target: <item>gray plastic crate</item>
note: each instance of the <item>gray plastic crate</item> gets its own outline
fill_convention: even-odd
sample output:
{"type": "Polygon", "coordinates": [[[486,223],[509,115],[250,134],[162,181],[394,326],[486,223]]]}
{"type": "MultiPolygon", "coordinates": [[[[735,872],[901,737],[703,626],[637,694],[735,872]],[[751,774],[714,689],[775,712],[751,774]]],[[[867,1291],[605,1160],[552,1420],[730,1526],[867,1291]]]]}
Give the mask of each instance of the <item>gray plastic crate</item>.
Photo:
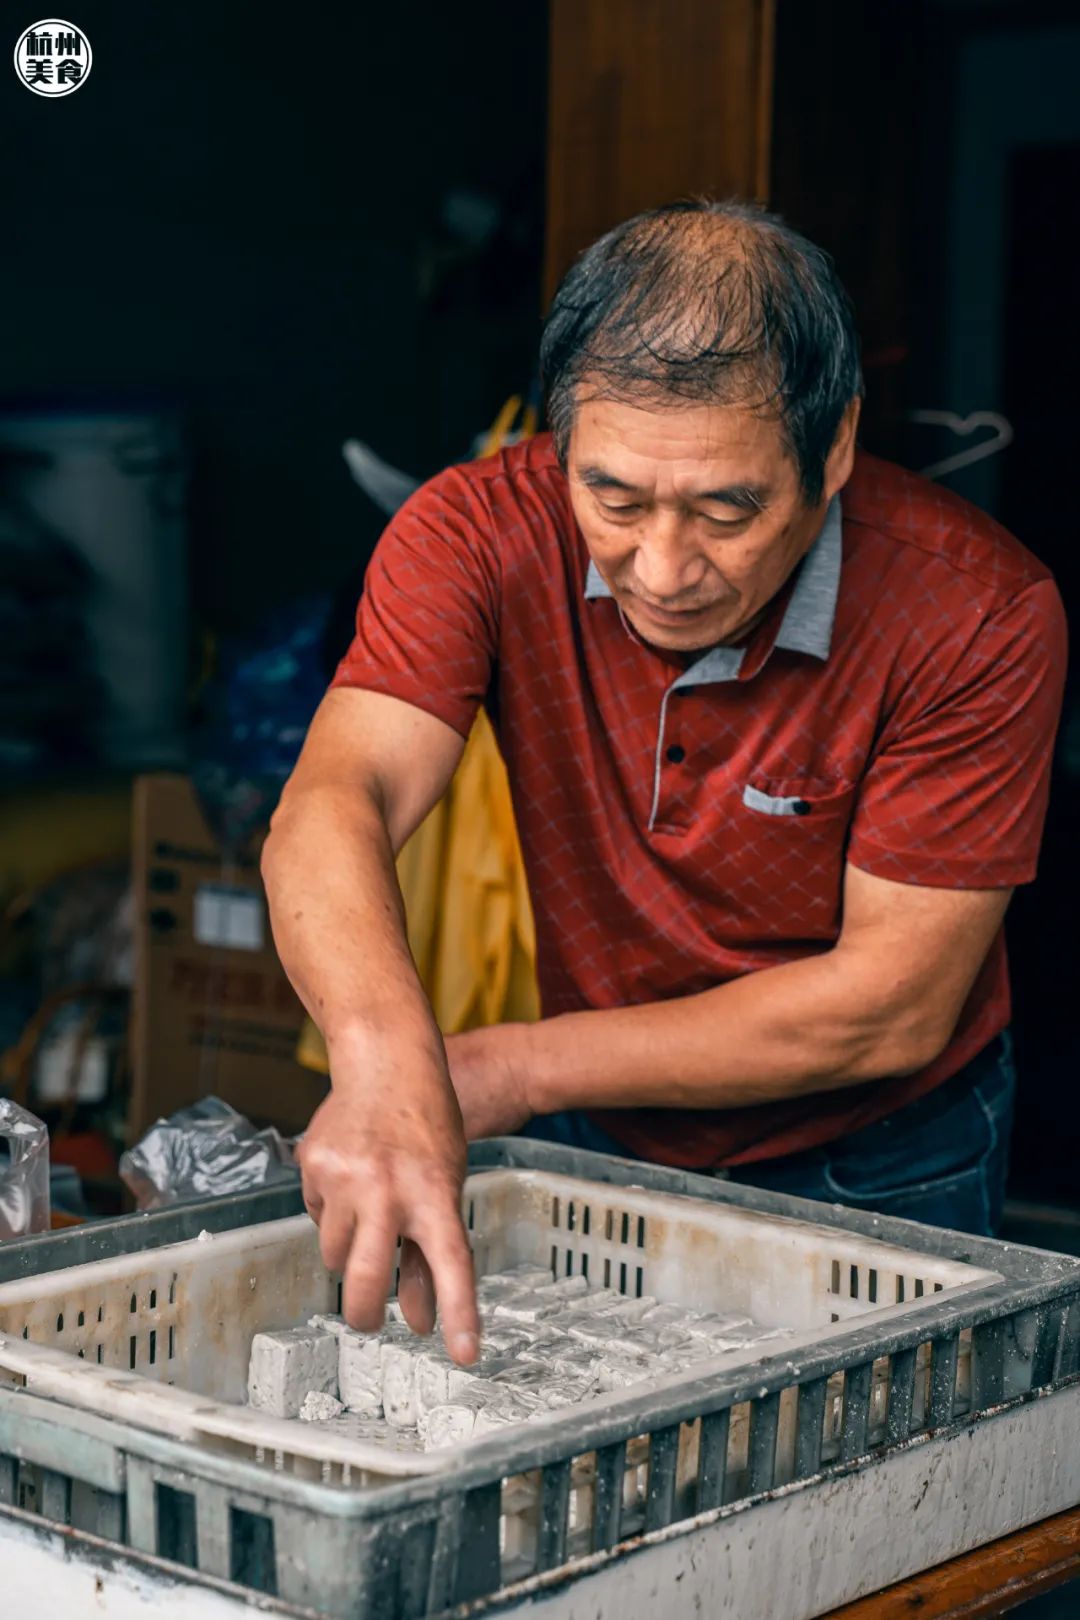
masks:
{"type": "MultiPolygon", "coordinates": [[[[478,1144],[470,1154],[471,1169],[517,1166],[588,1178],[595,1183],[686,1195],[835,1228],[839,1239],[852,1233],[990,1275],[966,1290],[918,1298],[890,1322],[840,1322],[823,1342],[663,1390],[630,1390],[599,1414],[511,1432],[476,1445],[453,1471],[362,1491],[274,1470],[225,1449],[213,1453],[16,1390],[0,1390],[0,1500],[33,1507],[49,1518],[340,1617],[420,1617],[499,1589],[506,1582],[716,1507],[759,1496],[782,1480],[798,1482],[868,1454],[884,1457],[914,1434],[947,1428],[961,1415],[968,1425],[1005,1403],[1076,1376],[1080,1354],[1080,1264],[1066,1258],[740,1187],[720,1180],[518,1140],[478,1144]],[[533,1538],[507,1537],[507,1524],[523,1521],[523,1502],[533,1538]]],[[[38,1238],[0,1248],[0,1283],[298,1213],[298,1190],[275,1189],[38,1238]]],[[[866,1284],[865,1273],[839,1270],[831,1281],[838,1305],[866,1284]]]]}

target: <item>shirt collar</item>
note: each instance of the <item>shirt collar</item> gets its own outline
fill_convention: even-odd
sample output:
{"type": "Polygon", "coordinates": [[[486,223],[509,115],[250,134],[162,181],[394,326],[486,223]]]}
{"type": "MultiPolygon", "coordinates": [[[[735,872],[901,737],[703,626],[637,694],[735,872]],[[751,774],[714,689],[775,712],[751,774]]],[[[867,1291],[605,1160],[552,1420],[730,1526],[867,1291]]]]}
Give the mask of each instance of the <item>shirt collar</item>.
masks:
{"type": "MultiPolygon", "coordinates": [[[[840,498],[838,494],[830,501],[821,530],[802,562],[775,641],[774,647],[808,654],[824,661],[829,656],[839,588],[842,556],[842,516],[840,498]]],[[[708,664],[707,678],[718,679],[733,678],[741,665],[744,648],[718,647],[708,651],[693,669],[701,676],[708,664]]],[[[584,593],[586,601],[609,597],[613,594],[590,558],[584,593]]]]}
{"type": "Polygon", "coordinates": [[[807,653],[823,661],[829,656],[839,590],[842,556],[842,517],[840,495],[835,495],[830,501],[822,528],[803,561],[776,639],[776,646],[787,650],[807,653]]]}

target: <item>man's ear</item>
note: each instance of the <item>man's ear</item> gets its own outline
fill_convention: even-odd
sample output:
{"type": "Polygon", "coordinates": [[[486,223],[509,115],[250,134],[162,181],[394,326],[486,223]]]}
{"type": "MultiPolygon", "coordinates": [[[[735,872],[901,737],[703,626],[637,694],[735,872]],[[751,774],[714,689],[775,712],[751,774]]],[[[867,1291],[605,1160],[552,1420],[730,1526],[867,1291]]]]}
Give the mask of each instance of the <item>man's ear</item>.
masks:
{"type": "Polygon", "coordinates": [[[824,499],[826,503],[845,486],[853,471],[858,425],[861,413],[861,398],[857,396],[850,401],[843,414],[826,462],[824,478],[824,499]]]}

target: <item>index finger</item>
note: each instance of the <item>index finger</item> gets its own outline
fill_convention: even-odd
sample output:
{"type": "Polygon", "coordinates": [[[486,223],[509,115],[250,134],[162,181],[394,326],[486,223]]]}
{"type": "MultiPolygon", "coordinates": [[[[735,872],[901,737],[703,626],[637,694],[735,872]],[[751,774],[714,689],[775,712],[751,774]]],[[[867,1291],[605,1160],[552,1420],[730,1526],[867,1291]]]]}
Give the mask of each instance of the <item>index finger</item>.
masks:
{"type": "Polygon", "coordinates": [[[458,1206],[453,1197],[448,1194],[428,1204],[418,1211],[409,1235],[418,1243],[429,1265],[442,1318],[442,1330],[448,1354],[461,1365],[473,1364],[479,1353],[480,1322],[476,1298],[472,1255],[458,1206]]]}

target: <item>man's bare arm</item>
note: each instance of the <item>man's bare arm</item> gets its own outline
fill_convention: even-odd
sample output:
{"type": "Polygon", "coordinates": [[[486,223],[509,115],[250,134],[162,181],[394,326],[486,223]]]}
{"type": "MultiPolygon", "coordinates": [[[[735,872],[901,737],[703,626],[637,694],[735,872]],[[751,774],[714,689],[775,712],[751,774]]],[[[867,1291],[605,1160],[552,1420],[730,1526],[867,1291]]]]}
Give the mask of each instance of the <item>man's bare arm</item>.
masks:
{"type": "Polygon", "coordinates": [[[847,867],[843,929],[836,947],[817,956],[756,972],[694,996],[632,1007],[568,1014],[532,1025],[509,1025],[450,1040],[451,1067],[470,1137],[509,1127],[493,1110],[491,1076],[522,1099],[521,1117],[573,1107],[656,1107],[717,1108],[747,1106],[915,1071],[932,1062],[948,1044],[965,1000],[1005,913],[1010,890],[958,891],[894,883],[847,867]]]}
{"type": "Polygon", "coordinates": [[[381,1322],[399,1236],[403,1237],[400,1292],[403,1309],[414,1328],[430,1332],[434,1316],[433,1277],[450,1354],[466,1362],[476,1354],[478,1327],[469,1249],[459,1214],[466,1155],[460,1115],[448,1076],[443,1043],[410,956],[393,856],[446,788],[464,748],[460,736],[442,722],[397,699],[363,691],[337,690],[324,699],[272,822],[261,860],[276,944],[287,974],[327,1041],[333,1090],[304,1137],[300,1155],[306,1204],[318,1223],[325,1264],[345,1274],[344,1313],[355,1326],[372,1329],[381,1322]]]}

